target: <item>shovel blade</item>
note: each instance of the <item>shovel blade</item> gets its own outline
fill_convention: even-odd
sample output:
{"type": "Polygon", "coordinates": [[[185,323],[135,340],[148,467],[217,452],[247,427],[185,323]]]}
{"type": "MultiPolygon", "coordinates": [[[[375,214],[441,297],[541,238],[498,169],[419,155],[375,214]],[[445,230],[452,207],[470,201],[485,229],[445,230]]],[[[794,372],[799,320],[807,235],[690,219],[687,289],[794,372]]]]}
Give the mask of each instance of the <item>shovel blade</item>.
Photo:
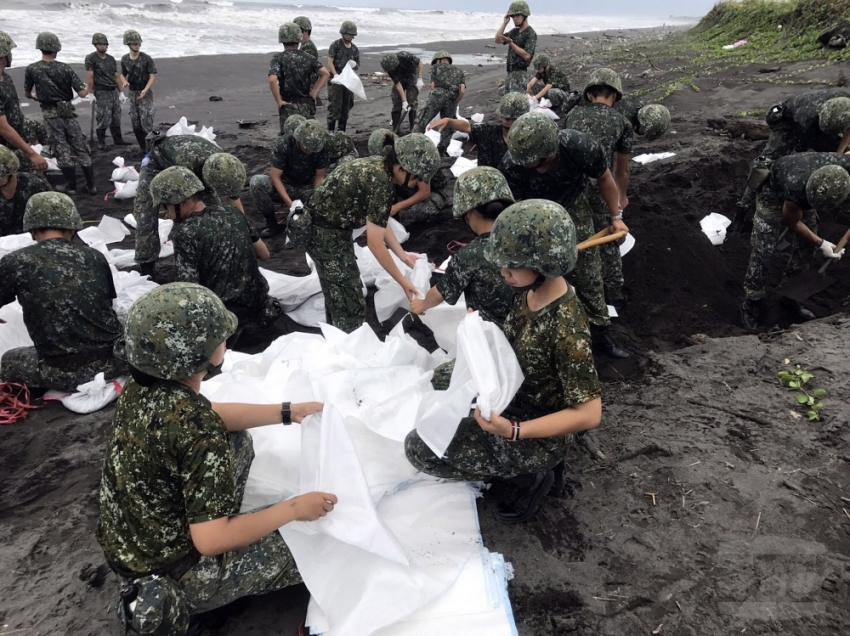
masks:
{"type": "Polygon", "coordinates": [[[821,272],[816,269],[813,269],[802,273],[788,280],[784,285],[773,290],[778,294],[801,303],[814,295],[826,289],[835,282],[836,279],[821,272]]]}

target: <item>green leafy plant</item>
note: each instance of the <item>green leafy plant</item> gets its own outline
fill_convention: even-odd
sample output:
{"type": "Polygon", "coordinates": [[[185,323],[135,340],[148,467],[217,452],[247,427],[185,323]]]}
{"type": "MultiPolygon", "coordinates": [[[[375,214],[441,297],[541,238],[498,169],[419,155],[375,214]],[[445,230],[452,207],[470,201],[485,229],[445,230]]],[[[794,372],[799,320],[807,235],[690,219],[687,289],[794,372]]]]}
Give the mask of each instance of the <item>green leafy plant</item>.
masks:
{"type": "Polygon", "coordinates": [[[788,390],[797,392],[796,399],[798,405],[806,410],[806,415],[810,421],[820,420],[820,412],[823,407],[823,401],[818,401],[828,393],[823,388],[812,389],[806,386],[814,377],[811,373],[804,369],[800,365],[796,365],[795,369],[791,370],[783,370],[778,373],[779,380],[788,390]]]}

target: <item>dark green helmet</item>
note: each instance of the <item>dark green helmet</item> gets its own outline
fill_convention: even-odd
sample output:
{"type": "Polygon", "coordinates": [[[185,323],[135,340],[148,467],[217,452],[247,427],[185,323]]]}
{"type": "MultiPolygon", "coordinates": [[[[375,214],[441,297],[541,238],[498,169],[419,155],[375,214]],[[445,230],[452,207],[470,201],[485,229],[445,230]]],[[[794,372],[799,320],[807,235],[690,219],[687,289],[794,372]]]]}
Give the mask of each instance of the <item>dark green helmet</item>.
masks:
{"type": "Polygon", "coordinates": [[[14,47],[16,49],[16,45],[12,38],[7,33],[0,31],[0,57],[7,57],[14,47]]]}
{"type": "Polygon", "coordinates": [[[0,145],[0,178],[9,177],[17,173],[20,168],[20,162],[17,156],[6,146],[0,145]]]}
{"type": "Polygon", "coordinates": [[[286,44],[296,44],[302,42],[302,35],[301,28],[295,23],[290,22],[282,24],[279,28],[279,43],[286,44]]]}
{"type": "Polygon", "coordinates": [[[438,63],[442,59],[448,59],[449,63],[453,63],[452,57],[447,50],[441,50],[436,52],[432,58],[431,64],[434,65],[438,63]]]}
{"type": "Polygon", "coordinates": [[[399,60],[398,56],[394,53],[386,53],[381,60],[381,67],[388,73],[394,71],[399,65],[399,60]]]}
{"type": "Polygon", "coordinates": [[[94,33],[92,37],[92,45],[109,45],[108,39],[106,35],[102,33],[94,33]]]}
{"type": "Polygon", "coordinates": [[[234,199],[239,198],[246,181],[246,170],[241,161],[234,155],[222,152],[211,155],[205,162],[202,170],[203,182],[217,195],[234,199]]]}
{"type": "Polygon", "coordinates": [[[141,45],[142,41],[141,36],[139,32],[135,30],[126,30],[123,35],[123,45],[137,44],[141,45]]]}
{"type": "Polygon", "coordinates": [[[516,0],[510,4],[507,14],[511,16],[516,15],[522,15],[526,17],[530,17],[530,8],[527,2],[523,0],[516,0]]]}
{"type": "Polygon", "coordinates": [[[850,192],[850,175],[843,167],[836,165],[827,165],[816,170],[809,178],[806,184],[806,193],[809,204],[815,209],[824,208],[835,208],[845,200],[850,192]]]}
{"type": "Polygon", "coordinates": [[[548,55],[544,53],[537,53],[533,58],[532,62],[532,66],[535,68],[549,67],[552,64],[548,55]]]}
{"type": "Polygon", "coordinates": [[[497,111],[498,116],[504,118],[514,120],[529,112],[529,102],[527,97],[524,93],[516,92],[506,93],[501,99],[497,111]]]}
{"type": "Polygon", "coordinates": [[[289,135],[293,134],[300,125],[307,120],[303,115],[297,114],[292,115],[288,116],[284,124],[283,131],[284,135],[290,134],[289,135]]]}
{"type": "Polygon", "coordinates": [[[37,35],[35,48],[43,52],[58,53],[61,49],[61,44],[58,36],[51,32],[42,32],[37,35]]]}
{"type": "Polygon", "coordinates": [[[305,151],[312,153],[320,152],[324,148],[327,138],[326,130],[317,120],[307,120],[300,124],[292,135],[305,151]]]}
{"type": "Polygon", "coordinates": [[[453,199],[453,217],[458,218],[462,217],[469,211],[495,201],[502,201],[506,203],[514,203],[514,198],[505,177],[497,169],[490,167],[477,167],[462,174],[455,183],[453,199]]]}
{"type": "Polygon", "coordinates": [[[235,332],[238,322],[236,316],[226,309],[223,302],[210,289],[194,283],[177,282],[160,286],[144,294],[131,307],[127,317],[125,332],[126,341],[125,350],[128,363],[133,367],[151,376],[165,380],[179,380],[191,377],[207,368],[216,349],[235,332]]]}
{"type": "Polygon", "coordinates": [[[436,172],[440,164],[440,157],[436,147],[423,133],[411,133],[395,141],[395,153],[401,167],[407,172],[417,177],[426,183],[430,183],[431,179],[436,172]]]}
{"type": "Polygon", "coordinates": [[[844,97],[838,97],[827,100],[821,107],[819,113],[819,126],[824,133],[828,135],[843,135],[850,127],[850,98],[844,97]]]}
{"type": "Polygon", "coordinates": [[[292,22],[298,26],[303,31],[312,31],[312,26],[311,22],[308,17],[303,16],[299,16],[294,18],[292,22]]]}
{"type": "Polygon", "coordinates": [[[514,269],[531,269],[549,278],[564,276],[574,268],[578,256],[575,227],[569,215],[563,207],[549,200],[531,199],[514,204],[502,212],[494,224],[484,256],[497,266],[514,269]]]}
{"type": "Polygon", "coordinates": [[[54,192],[41,192],[32,196],[27,202],[23,219],[23,228],[25,232],[42,229],[73,230],[78,231],[83,228],[82,220],[72,199],[64,193],[54,192]]]}
{"type": "Polygon", "coordinates": [[[583,93],[587,99],[587,91],[594,86],[606,86],[616,91],[618,100],[622,98],[622,84],[619,75],[613,70],[609,68],[601,68],[594,71],[589,76],[583,93]]]}
{"type": "Polygon", "coordinates": [[[664,106],[660,104],[648,104],[639,110],[637,116],[639,127],[639,133],[651,140],[656,139],[666,133],[670,126],[671,122],[671,116],[669,110],[664,106]]]}
{"type": "Polygon", "coordinates": [[[346,21],[343,22],[338,33],[343,34],[348,34],[353,36],[357,36],[357,28],[356,24],[352,21],[346,21]]]}
{"type": "Polygon", "coordinates": [[[182,166],[171,166],[156,175],[150,184],[150,192],[153,205],[157,207],[164,205],[178,205],[198,193],[204,190],[204,183],[190,170],[182,166]]]}
{"type": "Polygon", "coordinates": [[[507,139],[507,144],[513,160],[519,164],[527,164],[548,157],[556,152],[558,148],[558,128],[552,120],[540,113],[526,113],[517,119],[510,129],[507,139]]]}
{"type": "Polygon", "coordinates": [[[369,137],[367,146],[368,152],[370,156],[379,156],[383,155],[384,143],[386,139],[387,135],[391,135],[395,143],[397,136],[390,129],[380,128],[372,132],[369,137]]]}

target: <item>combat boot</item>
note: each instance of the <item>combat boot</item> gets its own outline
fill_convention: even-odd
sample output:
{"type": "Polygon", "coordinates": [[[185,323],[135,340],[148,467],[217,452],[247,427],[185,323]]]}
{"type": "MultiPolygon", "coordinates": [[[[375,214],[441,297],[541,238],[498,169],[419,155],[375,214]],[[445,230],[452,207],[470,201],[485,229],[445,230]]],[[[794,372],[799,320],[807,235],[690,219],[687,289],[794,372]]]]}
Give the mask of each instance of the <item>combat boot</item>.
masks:
{"type": "Polygon", "coordinates": [[[742,305],[740,311],[741,324],[746,330],[754,332],[760,329],[761,300],[756,300],[746,299],[742,305]]]}
{"type": "Polygon", "coordinates": [[[335,131],[336,125],[336,120],[327,119],[327,125],[328,131],[332,132],[335,131]]]}
{"type": "Polygon", "coordinates": [[[493,513],[495,518],[499,521],[506,524],[516,524],[526,522],[536,513],[543,499],[549,492],[555,480],[555,476],[552,470],[547,469],[534,473],[520,476],[512,480],[513,492],[507,495],[496,507],[493,513]]]}
{"type": "Polygon", "coordinates": [[[124,140],[120,126],[111,126],[109,130],[111,135],[113,139],[113,144],[116,146],[126,146],[131,144],[124,140]]]}
{"type": "Polygon", "coordinates": [[[338,125],[338,127],[339,131],[344,132],[346,131],[347,124],[347,120],[339,120],[338,125]]]}
{"type": "Polygon", "coordinates": [[[106,130],[97,129],[96,134],[97,138],[95,144],[95,149],[99,151],[106,151],[106,130]]]}
{"type": "Polygon", "coordinates": [[[67,168],[62,168],[61,171],[65,180],[65,184],[56,186],[56,190],[69,195],[76,194],[77,190],[76,185],[76,173],[74,167],[69,167],[67,168]]]}
{"type": "Polygon", "coordinates": [[[726,233],[727,237],[732,234],[738,234],[742,232],[747,220],[750,206],[739,201],[737,205],[737,208],[735,216],[728,228],[726,233]]]}
{"type": "Polygon", "coordinates": [[[614,358],[625,359],[630,358],[631,354],[615,342],[610,334],[609,327],[591,326],[592,344],[593,349],[614,358]]]}
{"type": "Polygon", "coordinates": [[[92,166],[85,166],[81,168],[85,178],[86,184],[86,191],[89,195],[93,195],[97,194],[97,191],[94,180],[93,170],[92,166]]]}
{"type": "Polygon", "coordinates": [[[149,262],[140,264],[140,272],[141,276],[149,276],[152,280],[154,275],[156,262],[153,261],[149,262]]]}
{"type": "Polygon", "coordinates": [[[408,114],[409,128],[409,132],[412,133],[414,128],[415,123],[417,114],[415,110],[410,110],[408,114]]]}
{"type": "Polygon", "coordinates": [[[392,129],[395,133],[399,132],[400,124],[402,116],[402,111],[391,111],[391,121],[392,129]]]}
{"type": "Polygon", "coordinates": [[[816,315],[799,302],[789,298],[782,298],[781,303],[782,306],[793,314],[795,322],[806,322],[816,318],[816,315]]]}
{"type": "Polygon", "coordinates": [[[134,133],[141,150],[142,155],[145,155],[147,152],[147,142],[146,137],[147,135],[144,130],[134,129],[134,133]]]}

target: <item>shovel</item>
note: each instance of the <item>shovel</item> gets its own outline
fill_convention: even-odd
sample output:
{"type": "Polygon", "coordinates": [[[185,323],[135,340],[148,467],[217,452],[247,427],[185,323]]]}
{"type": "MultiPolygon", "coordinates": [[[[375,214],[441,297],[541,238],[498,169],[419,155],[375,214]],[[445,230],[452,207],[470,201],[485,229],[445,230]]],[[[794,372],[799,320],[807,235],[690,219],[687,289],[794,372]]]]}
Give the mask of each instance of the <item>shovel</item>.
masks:
{"type": "Polygon", "coordinates": [[[406,116],[409,111],[410,113],[410,107],[402,110],[398,121],[392,132],[397,135],[399,129],[406,116]]]}
{"type": "Polygon", "coordinates": [[[578,252],[586,249],[607,243],[619,240],[627,235],[627,231],[619,231],[614,233],[610,233],[610,227],[596,234],[577,245],[578,252]]]}
{"type": "MultiPolygon", "coordinates": [[[[817,269],[812,269],[796,276],[785,283],[782,287],[775,289],[778,294],[798,302],[802,302],[827,288],[835,282],[834,278],[826,275],[826,271],[834,259],[829,259],[817,269]]],[[[834,252],[840,252],[850,240],[850,231],[849,229],[835,247],[834,252]]]]}

